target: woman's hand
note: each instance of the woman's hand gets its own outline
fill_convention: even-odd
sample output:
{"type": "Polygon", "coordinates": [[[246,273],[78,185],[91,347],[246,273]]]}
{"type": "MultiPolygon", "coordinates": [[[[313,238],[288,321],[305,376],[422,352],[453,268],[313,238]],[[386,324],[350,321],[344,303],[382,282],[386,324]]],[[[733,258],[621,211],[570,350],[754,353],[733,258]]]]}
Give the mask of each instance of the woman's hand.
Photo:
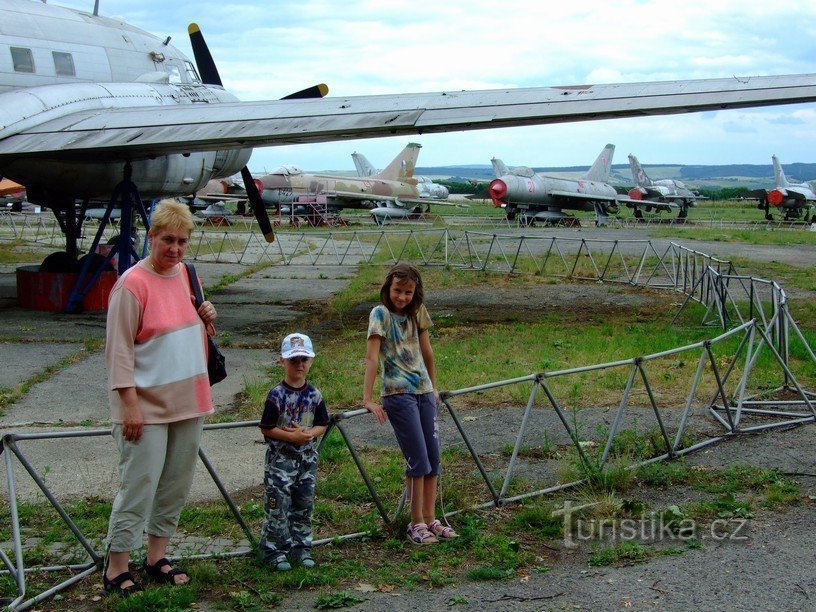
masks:
{"type": "Polygon", "coordinates": [[[375,416],[378,423],[383,425],[387,419],[386,413],[380,405],[370,400],[364,402],[365,408],[375,416]]]}
{"type": "Polygon", "coordinates": [[[144,428],[144,419],[141,410],[136,406],[124,405],[123,416],[122,429],[125,439],[132,442],[138,441],[142,436],[144,428]]]}
{"type": "Polygon", "coordinates": [[[198,314],[205,324],[210,324],[214,322],[217,317],[217,312],[214,306],[210,301],[207,300],[202,303],[198,309],[198,314]]]}

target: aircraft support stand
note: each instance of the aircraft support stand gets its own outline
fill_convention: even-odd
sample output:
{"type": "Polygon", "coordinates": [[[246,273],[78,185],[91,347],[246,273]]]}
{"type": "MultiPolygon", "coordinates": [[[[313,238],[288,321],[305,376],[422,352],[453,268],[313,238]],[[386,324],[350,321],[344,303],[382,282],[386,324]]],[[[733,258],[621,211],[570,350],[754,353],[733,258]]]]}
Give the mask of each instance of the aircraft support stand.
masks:
{"type": "Polygon", "coordinates": [[[78,278],[73,288],[65,310],[66,313],[78,313],[82,311],[82,301],[115,255],[118,255],[118,272],[120,276],[140,259],[132,244],[134,206],[141,217],[146,232],[149,230],[149,220],[137,186],[131,181],[132,173],[131,163],[126,163],[123,179],[114,190],[88,254],[84,261],[78,278]],[[117,248],[106,255],[103,262],[93,257],[104,233],[105,228],[110,221],[111,214],[117,202],[121,202],[120,231],[117,248]],[[96,266],[89,280],[85,281],[90,272],[91,264],[96,260],[96,266]]]}

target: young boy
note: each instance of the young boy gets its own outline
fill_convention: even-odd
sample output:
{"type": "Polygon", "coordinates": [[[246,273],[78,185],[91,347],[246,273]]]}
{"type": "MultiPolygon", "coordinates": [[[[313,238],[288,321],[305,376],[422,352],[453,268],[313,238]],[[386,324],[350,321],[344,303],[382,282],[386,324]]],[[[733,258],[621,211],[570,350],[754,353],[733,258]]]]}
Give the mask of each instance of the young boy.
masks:
{"type": "Polygon", "coordinates": [[[315,355],[311,339],[302,333],[292,333],[282,341],[280,361],[284,369],[284,380],[268,392],[263,414],[259,426],[267,444],[264,475],[265,493],[265,520],[261,530],[260,551],[262,561],[271,565],[278,571],[290,570],[294,562],[310,568],[316,564],[311,555],[312,531],[311,523],[318,455],[315,440],[325,433],[329,420],[328,412],[320,391],[308,384],[306,379],[315,355]]]}

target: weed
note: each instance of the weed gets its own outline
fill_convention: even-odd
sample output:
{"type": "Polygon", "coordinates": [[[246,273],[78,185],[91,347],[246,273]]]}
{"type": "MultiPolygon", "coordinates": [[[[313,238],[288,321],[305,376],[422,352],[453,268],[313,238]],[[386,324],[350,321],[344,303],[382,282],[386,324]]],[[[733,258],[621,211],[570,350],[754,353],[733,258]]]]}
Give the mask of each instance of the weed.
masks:
{"type": "Polygon", "coordinates": [[[563,533],[563,518],[559,516],[553,516],[553,506],[549,504],[543,505],[537,503],[532,505],[526,505],[513,515],[506,525],[510,530],[519,530],[529,534],[545,538],[552,539],[561,537],[563,533]]]}
{"type": "Polygon", "coordinates": [[[467,605],[470,603],[468,599],[461,595],[452,595],[447,601],[447,605],[451,607],[457,605],[467,605]]]}
{"type": "Polygon", "coordinates": [[[494,581],[505,580],[511,576],[511,571],[504,568],[490,566],[488,567],[480,567],[472,569],[468,573],[468,578],[477,581],[494,581]]]}
{"type": "Polygon", "coordinates": [[[322,594],[316,599],[314,607],[318,609],[334,609],[338,608],[351,607],[367,600],[355,596],[345,590],[336,593],[322,594]]]}
{"type": "Polygon", "coordinates": [[[594,548],[593,553],[589,560],[589,564],[595,566],[605,566],[612,565],[624,562],[629,563],[634,563],[641,562],[647,559],[653,553],[637,541],[625,541],[611,547],[605,547],[599,550],[594,548]]]}
{"type": "Polygon", "coordinates": [[[116,597],[109,599],[110,605],[118,612],[137,612],[141,611],[156,612],[177,611],[188,610],[197,600],[196,594],[192,587],[184,585],[185,586],[165,586],[142,591],[123,599],[116,597]]]}

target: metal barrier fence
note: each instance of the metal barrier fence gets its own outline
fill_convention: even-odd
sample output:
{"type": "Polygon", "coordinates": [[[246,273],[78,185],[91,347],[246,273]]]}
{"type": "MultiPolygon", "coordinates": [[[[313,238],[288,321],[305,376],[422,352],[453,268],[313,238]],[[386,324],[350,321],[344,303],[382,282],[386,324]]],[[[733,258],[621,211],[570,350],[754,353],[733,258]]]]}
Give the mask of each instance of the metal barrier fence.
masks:
{"type": "MultiPolygon", "coordinates": [[[[399,231],[334,231],[315,233],[281,233],[271,246],[252,233],[218,232],[218,239],[201,237],[191,248],[194,259],[216,261],[323,264],[392,263],[406,258],[424,265],[444,265],[466,269],[512,273],[526,272],[674,290],[687,296],[680,311],[692,300],[706,307],[705,320],[726,328],[738,320],[740,324],[711,340],[625,360],[542,373],[442,393],[443,402],[488,491],[489,499],[480,506],[495,506],[577,485],[584,479],[551,483],[543,488],[511,495],[510,490],[527,429],[541,414],[554,415],[588,474],[604,471],[625,417],[636,410],[632,405],[633,390],[639,381],[648,400],[646,412],[652,415],[663,451],[648,462],[679,456],[737,434],[816,420],[812,392],[804,388],[790,366],[790,329],[805,347],[807,357],[816,364],[816,356],[787,308],[786,294],[775,282],[738,275],[730,263],[671,243],[665,250],[657,250],[651,241],[586,239],[465,232],[457,237],[447,229],[399,231]],[[473,444],[454,405],[456,398],[493,389],[507,389],[526,384],[531,388],[501,487],[496,487],[478,449],[473,444]],[[563,378],[626,369],[626,381],[600,456],[591,457],[576,426],[572,425],[553,385],[563,378]],[[649,363],[685,353],[699,355],[685,404],[670,417],[655,392],[656,376],[649,376],[649,363]],[[753,394],[751,375],[761,354],[770,355],[784,382],[776,389],[753,394]],[[685,442],[689,419],[700,410],[713,418],[723,432],[689,444],[685,442]],[[733,352],[715,358],[714,347],[737,343],[733,352]],[[537,394],[546,396],[545,411],[535,412],[537,394]],[[703,403],[696,399],[705,389],[706,374],[711,397],[703,403]],[[782,398],[776,391],[794,395],[782,398]]],[[[17,585],[19,596],[8,606],[12,609],[26,609],[102,568],[102,555],[91,545],[18,448],[17,440],[107,435],[109,430],[31,434],[9,434],[3,437],[0,452],[5,452],[14,545],[14,562],[0,548],[0,558],[17,585]],[[25,569],[14,485],[13,456],[23,466],[88,554],[89,561],[81,565],[25,569]],[[25,573],[68,568],[79,573],[25,602],[25,573]]],[[[358,455],[343,420],[368,414],[361,410],[337,415],[331,423],[341,434],[385,524],[393,521],[358,455]]],[[[203,451],[199,455],[244,533],[254,542],[253,534],[203,451]]],[[[206,426],[205,430],[254,426],[254,422],[206,426]]],[[[25,230],[45,237],[45,229],[33,225],[25,230]]],[[[338,536],[342,538],[359,537],[360,532],[338,536]]],[[[405,502],[404,495],[395,512],[399,513],[405,502]]]]}

